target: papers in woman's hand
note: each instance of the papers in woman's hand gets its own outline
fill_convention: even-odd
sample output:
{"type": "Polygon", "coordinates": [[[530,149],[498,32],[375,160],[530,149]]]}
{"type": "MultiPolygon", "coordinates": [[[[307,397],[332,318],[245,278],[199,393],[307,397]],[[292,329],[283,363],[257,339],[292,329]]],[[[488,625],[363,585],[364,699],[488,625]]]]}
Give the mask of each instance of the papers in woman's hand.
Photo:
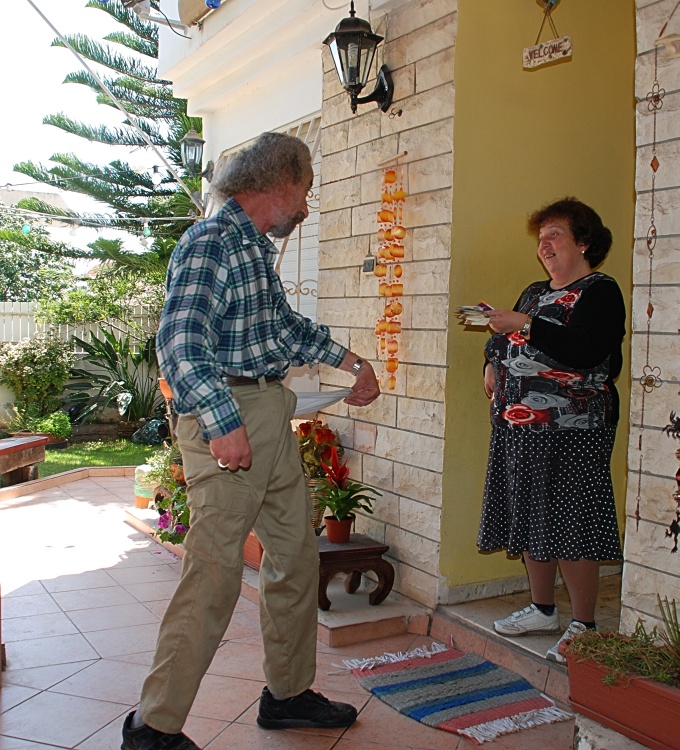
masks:
{"type": "Polygon", "coordinates": [[[487,327],[489,318],[488,311],[494,309],[482,300],[477,305],[469,306],[461,305],[457,307],[457,315],[465,325],[483,327],[487,327]]]}

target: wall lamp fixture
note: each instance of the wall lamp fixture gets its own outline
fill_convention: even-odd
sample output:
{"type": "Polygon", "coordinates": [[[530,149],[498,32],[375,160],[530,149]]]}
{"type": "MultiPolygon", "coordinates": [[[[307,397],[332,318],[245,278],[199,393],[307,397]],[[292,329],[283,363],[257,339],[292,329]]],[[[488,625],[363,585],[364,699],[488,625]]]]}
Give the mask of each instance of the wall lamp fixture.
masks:
{"type": "Polygon", "coordinates": [[[373,102],[384,112],[388,110],[392,101],[394,85],[388,66],[382,65],[378,73],[376,86],[371,94],[362,97],[358,96],[365,86],[377,47],[384,37],[373,34],[369,21],[355,17],[354,0],[350,4],[349,17],[342,19],[334,31],[323,42],[329,46],[337,73],[342,85],[349,93],[352,112],[356,113],[357,105],[373,102]]]}
{"type": "Polygon", "coordinates": [[[181,160],[184,167],[190,172],[199,177],[203,177],[209,182],[212,180],[214,168],[213,162],[209,161],[205,169],[201,171],[203,152],[203,148],[205,141],[192,127],[179,141],[180,145],[181,160]]]}

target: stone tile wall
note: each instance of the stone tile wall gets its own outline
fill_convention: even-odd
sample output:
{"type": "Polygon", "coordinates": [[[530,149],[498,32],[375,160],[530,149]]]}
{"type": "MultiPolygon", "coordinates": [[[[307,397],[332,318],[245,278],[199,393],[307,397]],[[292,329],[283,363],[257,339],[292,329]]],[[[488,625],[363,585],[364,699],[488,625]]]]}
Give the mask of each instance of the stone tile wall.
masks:
{"type": "MultiPolygon", "coordinates": [[[[663,433],[662,428],[669,423],[669,411],[680,412],[680,122],[680,58],[671,59],[663,48],[658,48],[657,73],[659,85],[665,92],[656,125],[656,153],[660,166],[656,173],[655,222],[659,237],[653,250],[651,300],[653,309],[647,338],[650,261],[646,240],[651,218],[652,150],[654,123],[646,98],[654,82],[655,40],[676,5],[676,0],[637,0],[638,53],[636,75],[638,161],[636,183],[637,195],[634,263],[631,426],[621,624],[624,631],[631,632],[639,618],[658,624],[657,594],[680,600],[680,555],[671,553],[673,539],[665,534],[675,516],[676,505],[671,494],[676,488],[674,476],[680,462],[674,455],[680,444],[663,433]],[[651,368],[658,367],[662,384],[645,394],[640,381],[648,361],[651,368]],[[640,521],[636,522],[639,492],[640,521]]],[[[680,33],[680,12],[679,8],[666,32],[680,33]]]]}
{"type": "MultiPolygon", "coordinates": [[[[386,37],[377,54],[392,72],[395,86],[393,110],[402,109],[401,116],[388,116],[372,104],[360,106],[357,115],[352,115],[347,94],[341,88],[328,51],[324,50],[324,98],[322,116],[319,256],[318,320],[331,326],[335,337],[364,357],[375,361],[374,325],[383,306],[378,296],[376,277],[361,273],[363,259],[372,248],[375,252],[381,173],[378,162],[405,151],[408,196],[403,219],[408,230],[404,265],[405,292],[397,387],[366,409],[348,408],[343,402],[323,416],[340,433],[352,475],[384,493],[374,506],[374,516],[360,516],[356,529],[389,544],[396,571],[395,591],[432,607],[436,604],[439,563],[441,492],[445,412],[444,395],[447,355],[447,326],[451,236],[454,89],[453,66],[457,14],[455,0],[412,0],[380,17],[369,18],[374,31],[386,37]]],[[[321,367],[322,389],[347,385],[351,377],[334,369],[321,367]]],[[[370,81],[364,94],[373,89],[370,81]]]]}

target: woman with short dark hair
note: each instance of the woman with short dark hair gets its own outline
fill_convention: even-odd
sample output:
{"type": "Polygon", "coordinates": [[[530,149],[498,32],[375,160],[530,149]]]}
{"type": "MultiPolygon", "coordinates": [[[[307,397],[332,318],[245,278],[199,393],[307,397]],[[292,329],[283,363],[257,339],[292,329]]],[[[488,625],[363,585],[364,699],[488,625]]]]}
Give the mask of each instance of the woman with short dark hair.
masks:
{"type": "Polygon", "coordinates": [[[572,621],[556,645],[547,652],[548,659],[562,662],[561,642],[588,628],[596,628],[594,616],[598,590],[600,561],[619,561],[622,556],[611,480],[610,461],[619,414],[619,401],[614,381],[622,367],[621,343],[625,332],[625,306],[616,280],[594,269],[603,261],[611,245],[613,236],[593,209],[570,196],[546,206],[528,217],[528,231],[538,238],[538,257],[551,278],[527,286],[512,310],[489,310],[489,324],[494,333],[485,346],[484,388],[491,401],[492,434],[478,544],[480,551],[506,550],[509,556],[523,556],[533,600],[529,606],[493,623],[496,631],[507,636],[561,631],[554,598],[555,581],[558,563],[572,602],[572,621]]]}

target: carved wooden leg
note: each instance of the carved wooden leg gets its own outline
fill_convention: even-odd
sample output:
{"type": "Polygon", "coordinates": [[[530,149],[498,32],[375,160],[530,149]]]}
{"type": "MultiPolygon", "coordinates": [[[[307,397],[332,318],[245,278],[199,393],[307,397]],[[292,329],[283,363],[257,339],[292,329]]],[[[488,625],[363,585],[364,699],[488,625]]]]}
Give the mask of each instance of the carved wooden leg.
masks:
{"type": "Polygon", "coordinates": [[[394,580],[394,568],[390,563],[382,559],[376,559],[373,568],[378,578],[378,584],[375,590],[369,594],[369,605],[379,605],[388,595],[391,592],[394,580]]]}
{"type": "Polygon", "coordinates": [[[346,579],[344,584],[346,592],[352,594],[356,592],[361,582],[361,572],[354,570],[349,573],[346,579]]]}
{"type": "Polygon", "coordinates": [[[332,575],[332,571],[326,571],[322,569],[319,576],[318,601],[318,605],[321,610],[326,611],[330,609],[331,603],[327,595],[327,586],[332,575]]]}

